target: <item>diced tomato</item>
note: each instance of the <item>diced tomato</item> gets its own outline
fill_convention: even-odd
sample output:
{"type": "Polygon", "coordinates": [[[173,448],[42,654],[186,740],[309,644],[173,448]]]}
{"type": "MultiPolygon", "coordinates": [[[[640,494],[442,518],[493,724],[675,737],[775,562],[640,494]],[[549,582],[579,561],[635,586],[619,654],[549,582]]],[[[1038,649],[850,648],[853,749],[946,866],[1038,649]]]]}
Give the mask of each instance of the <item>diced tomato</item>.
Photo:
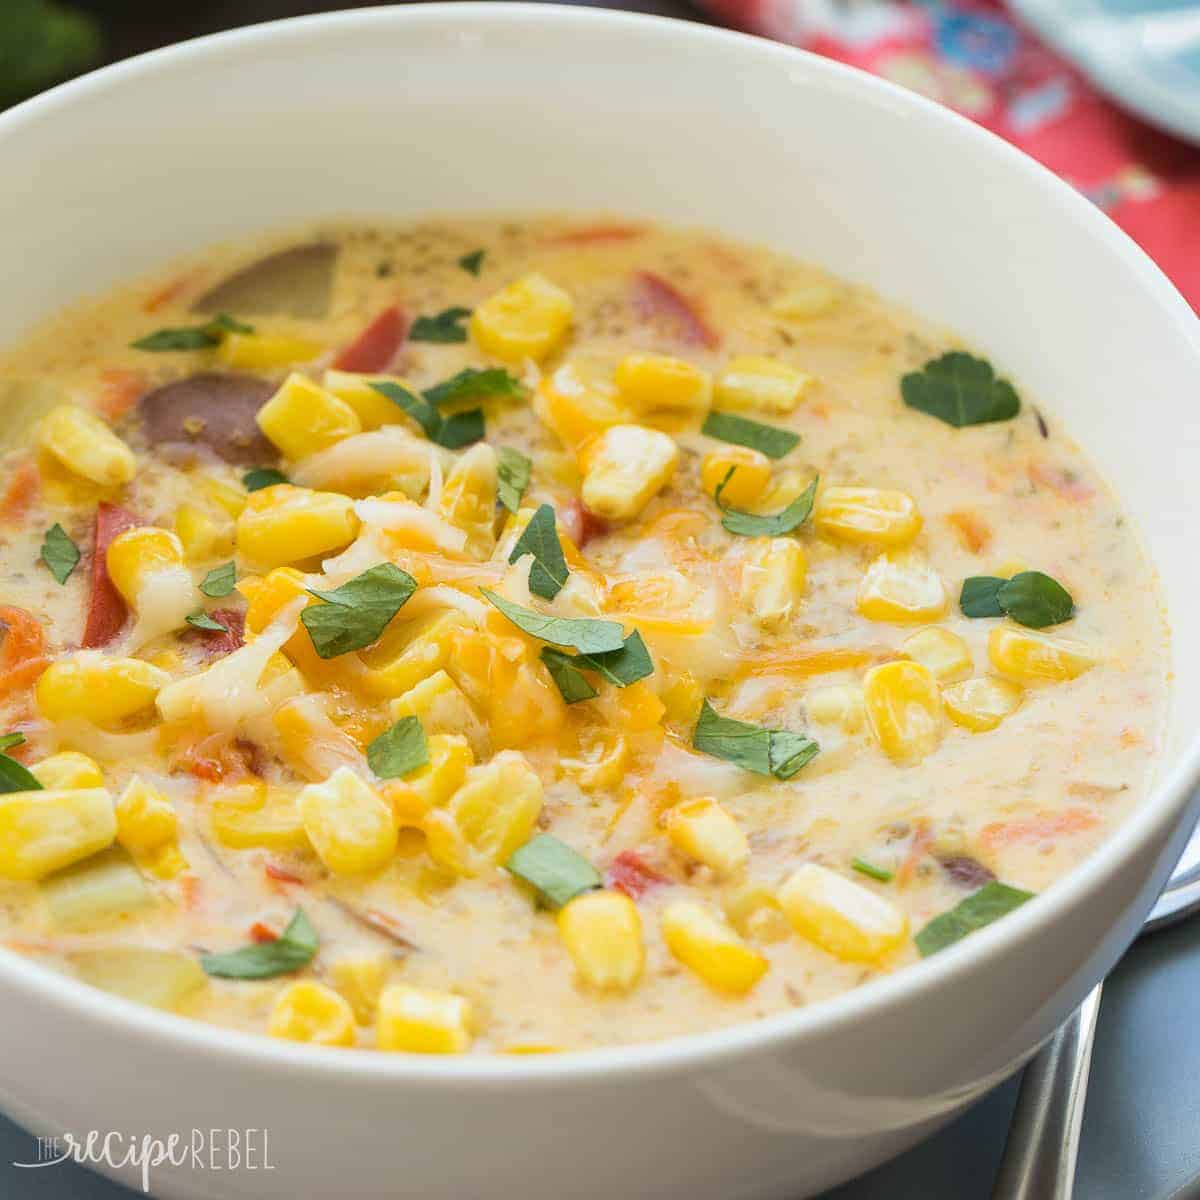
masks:
{"type": "Polygon", "coordinates": [[[675,326],[679,337],[684,343],[714,348],[719,345],[719,336],[706,322],[692,303],[672,284],[653,272],[639,271],[633,277],[633,304],[639,316],[647,320],[665,317],[675,326]]]}
{"type": "Polygon", "coordinates": [[[665,878],[648,866],[635,850],[626,850],[617,855],[609,865],[605,876],[607,886],[623,892],[632,899],[637,900],[648,890],[654,886],[666,882],[665,878]]]}
{"type": "Polygon", "coordinates": [[[40,488],[40,475],[35,459],[29,458],[22,462],[14,471],[0,501],[0,517],[7,521],[16,523],[25,517],[38,495],[40,488]]]}
{"type": "Polygon", "coordinates": [[[379,372],[385,370],[392,362],[404,342],[408,327],[407,317],[396,305],[382,311],[353,342],[339,353],[332,364],[335,369],[354,372],[379,372]]]}
{"type": "Polygon", "coordinates": [[[102,647],[112,641],[124,626],[127,615],[125,603],[110,579],[106,564],[107,548],[119,534],[143,524],[140,518],[122,507],[102,501],[98,506],[96,516],[91,573],[91,587],[82,642],[84,648],[102,647]]]}
{"type": "Polygon", "coordinates": [[[561,517],[565,531],[578,548],[582,549],[591,539],[607,534],[610,528],[608,522],[587,509],[579,498],[573,498],[562,508],[561,517]]]}
{"type": "Polygon", "coordinates": [[[200,636],[204,653],[212,658],[221,657],[230,653],[244,645],[244,627],[245,615],[243,611],[236,609],[216,609],[209,612],[211,617],[226,628],[225,633],[214,630],[195,630],[200,636]]]}
{"type": "Polygon", "coordinates": [[[42,627],[32,615],[25,610],[14,606],[1,606],[0,614],[0,698],[31,685],[44,670],[48,661],[44,654],[45,636],[42,627]]]}
{"type": "Polygon", "coordinates": [[[551,241],[555,243],[574,245],[583,245],[631,240],[643,236],[646,231],[645,226],[640,225],[616,223],[603,223],[566,231],[553,237],[551,241]]]}
{"type": "Polygon", "coordinates": [[[250,928],[249,932],[249,936],[252,941],[256,943],[268,943],[278,940],[279,934],[269,926],[260,921],[256,921],[250,928]]]}
{"type": "Polygon", "coordinates": [[[127,412],[149,388],[145,374],[139,371],[117,368],[109,368],[102,373],[101,384],[96,400],[96,407],[103,416],[111,422],[117,420],[127,412]]]}
{"type": "Polygon", "coordinates": [[[267,862],[264,867],[264,871],[268,878],[274,882],[292,885],[301,885],[304,881],[298,876],[271,862],[267,862]]]}

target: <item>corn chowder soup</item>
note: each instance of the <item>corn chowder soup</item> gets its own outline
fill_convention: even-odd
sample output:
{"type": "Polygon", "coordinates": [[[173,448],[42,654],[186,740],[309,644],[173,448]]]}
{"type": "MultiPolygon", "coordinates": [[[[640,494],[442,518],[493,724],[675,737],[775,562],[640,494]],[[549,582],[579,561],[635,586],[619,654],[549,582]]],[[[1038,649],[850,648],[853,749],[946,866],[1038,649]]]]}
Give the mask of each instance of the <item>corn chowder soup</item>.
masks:
{"type": "Polygon", "coordinates": [[[217,250],[57,318],[0,362],[9,444],[2,480],[0,927],[6,947],[108,991],[205,1020],[302,1042],[433,1053],[557,1051],[692,1033],[818,1002],[944,948],[1039,893],[1088,855],[1143,796],[1160,739],[1166,689],[1166,634],[1152,573],[1115,499],[1065,434],[992,365],[871,294],[759,249],[639,224],[544,220],[324,228],[259,246],[217,250]]]}

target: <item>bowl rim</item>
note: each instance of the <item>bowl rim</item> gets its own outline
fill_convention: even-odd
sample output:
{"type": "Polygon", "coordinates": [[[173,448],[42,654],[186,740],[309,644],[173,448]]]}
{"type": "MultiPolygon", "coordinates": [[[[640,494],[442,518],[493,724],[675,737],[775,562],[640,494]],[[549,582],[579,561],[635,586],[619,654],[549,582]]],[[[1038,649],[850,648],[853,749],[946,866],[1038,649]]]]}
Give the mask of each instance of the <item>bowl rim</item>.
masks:
{"type": "MultiPolygon", "coordinates": [[[[1199,732],[1181,750],[1171,771],[1160,773],[1141,806],[1081,864],[1021,909],[941,952],[814,1005],[708,1031],[647,1042],[543,1055],[422,1056],[360,1049],[353,1052],[286,1042],[165,1012],[108,994],[0,947],[0,985],[22,991],[28,1000],[58,1006],[64,1015],[180,1052],[216,1057],[229,1066],[326,1079],[418,1083],[427,1087],[547,1088],[567,1082],[671,1075],[720,1065],[749,1052],[764,1052],[871,1018],[877,1012],[927,996],[949,980],[968,975],[988,958],[1032,937],[1086,897],[1164,830],[1177,826],[1200,775],[1199,732]]],[[[973,152],[993,156],[1041,190],[1048,205],[1064,211],[1116,256],[1200,361],[1200,320],[1158,267],[1112,220],[1049,170],[996,135],[947,108],[868,73],[779,42],[679,19],[562,4],[452,0],[445,2],[332,12],[252,25],[178,43],[110,65],[26,101],[0,115],[0,158],[6,138],[112,87],[130,86],[177,68],[336,33],[370,35],[373,31],[430,28],[454,33],[531,26],[554,29],[605,26],[623,36],[723,52],[756,61],[767,69],[800,72],[832,88],[859,92],[938,129],[948,142],[975,143],[973,152]]]]}

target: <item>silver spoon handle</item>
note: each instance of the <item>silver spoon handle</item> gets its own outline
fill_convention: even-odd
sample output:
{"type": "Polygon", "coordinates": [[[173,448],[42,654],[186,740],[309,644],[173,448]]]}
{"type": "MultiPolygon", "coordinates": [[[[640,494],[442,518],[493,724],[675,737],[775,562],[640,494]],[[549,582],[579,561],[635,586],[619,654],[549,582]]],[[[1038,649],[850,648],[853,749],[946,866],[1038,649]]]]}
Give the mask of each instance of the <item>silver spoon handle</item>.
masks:
{"type": "Polygon", "coordinates": [[[991,1200],[1070,1200],[1073,1190],[1083,1112],[1102,988],[1098,985],[1027,1066],[1021,1086],[991,1200]]]}

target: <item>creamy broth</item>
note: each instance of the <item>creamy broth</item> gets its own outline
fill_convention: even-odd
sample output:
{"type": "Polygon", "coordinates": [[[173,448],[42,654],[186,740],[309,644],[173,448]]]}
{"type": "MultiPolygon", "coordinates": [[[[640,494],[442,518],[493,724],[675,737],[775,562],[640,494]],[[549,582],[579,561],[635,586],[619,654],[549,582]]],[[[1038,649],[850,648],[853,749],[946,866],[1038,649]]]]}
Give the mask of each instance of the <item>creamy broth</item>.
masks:
{"type": "Polygon", "coordinates": [[[1160,746],[1168,683],[1167,633],[1153,572],[1116,498],[1055,419],[1054,397],[1022,396],[1018,415],[959,429],[901,401],[901,379],[960,346],[953,337],[869,293],[763,249],[619,220],[547,219],[332,226],[209,252],[58,316],[0,359],[0,396],[15,415],[0,491],[3,730],[25,735],[9,754],[45,776],[46,795],[9,790],[0,809],[0,935],[10,949],[121,993],[238,1029],[392,1049],[500,1052],[586,1048],[697,1032],[823,1001],[952,940],[928,923],[986,889],[1005,907],[1051,886],[1100,844],[1144,797],[1160,746]],[[376,644],[322,658],[299,614],[306,587],[328,592],[387,562],[418,584],[376,644]],[[527,609],[640,631],[654,669],[623,688],[588,663],[565,665],[493,607],[481,587],[527,609]],[[958,601],[964,579],[1041,572],[1070,593],[1073,615],[1037,629],[1013,588],[1003,593],[1011,616],[966,617],[958,601]],[[211,371],[248,376],[236,404],[277,414],[219,440],[211,384],[167,442],[155,389],[211,371]],[[202,956],[273,944],[301,908],[320,943],[309,964],[256,980],[205,973],[202,956]],[[345,535],[298,557],[277,508],[303,494],[245,487],[253,466],[318,486],[345,535]],[[58,404],[96,412],[133,454],[128,482],[95,483],[96,436],[81,468],[44,414],[58,404]],[[98,613],[93,563],[98,505],[180,536],[133,544],[127,582],[106,553],[117,589],[98,613]],[[603,886],[570,859],[565,910],[505,869],[511,853],[543,833],[591,863],[603,886]],[[513,544],[539,505],[554,509],[567,584],[551,598],[513,544]],[[425,767],[385,781],[367,765],[367,747],[413,715],[445,780],[425,767]],[[700,430],[711,410],[800,435],[780,458],[756,457],[700,430]],[[284,648],[240,683],[212,674],[242,639],[183,622],[200,612],[284,648]],[[325,372],[392,305],[357,361],[434,414],[426,428],[364,382],[325,372]],[[819,475],[814,512],[794,529],[729,533],[718,503],[761,517],[788,509],[819,475]],[[517,516],[497,500],[495,454],[479,446],[520,451],[532,468],[517,516]],[[749,726],[732,761],[696,732],[702,703],[749,726]],[[218,307],[234,321],[209,327],[199,348],[153,351],[130,345],[160,329],[202,328],[218,307]],[[142,705],[105,716],[128,690],[102,673],[124,658],[151,665],[142,705]],[[56,523],[83,557],[62,585],[38,556],[56,523]],[[419,396],[467,367],[496,373],[441,410],[419,396]],[[483,442],[436,448],[449,413],[482,409],[483,442]],[[220,282],[277,251],[328,246],[291,259],[204,299],[220,282]],[[105,794],[83,818],[66,793],[98,790],[89,765],[52,756],[72,751],[92,758],[105,794]],[[57,851],[35,835],[38,804],[60,805],[57,851]],[[198,586],[226,563],[236,564],[237,590],[208,596],[198,586]],[[803,766],[775,761],[807,740],[820,748],[803,766]],[[1032,679],[1027,654],[1040,652],[1057,679],[1032,679]],[[116,845],[106,833],[102,804],[116,805],[116,845]],[[178,687],[207,671],[206,699],[178,687]],[[150,585],[142,545],[161,548],[150,585]],[[566,704],[562,685],[597,693],[566,704]],[[492,298],[533,273],[544,281],[492,298]]]}

